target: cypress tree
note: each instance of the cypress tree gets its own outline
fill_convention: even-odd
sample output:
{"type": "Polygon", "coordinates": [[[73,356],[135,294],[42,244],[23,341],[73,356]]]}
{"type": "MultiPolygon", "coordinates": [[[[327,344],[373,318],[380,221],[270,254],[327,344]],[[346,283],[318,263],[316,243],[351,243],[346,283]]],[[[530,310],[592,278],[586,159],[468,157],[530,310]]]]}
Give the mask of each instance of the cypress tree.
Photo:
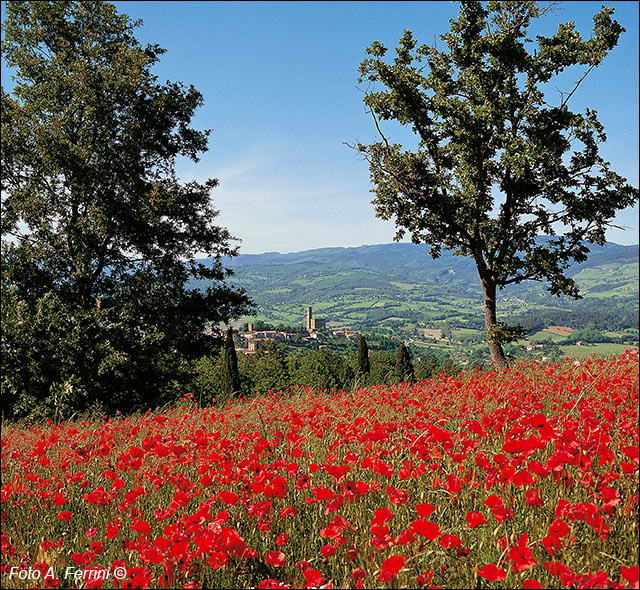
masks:
{"type": "Polygon", "coordinates": [[[401,382],[410,382],[414,380],[414,369],[410,354],[405,344],[401,343],[399,346],[396,358],[396,363],[395,367],[397,376],[401,382]]]}
{"type": "Polygon", "coordinates": [[[242,393],[238,364],[233,337],[233,331],[231,327],[227,330],[223,354],[222,381],[222,391],[229,397],[237,396],[242,393]]]}
{"type": "Polygon", "coordinates": [[[359,341],[358,350],[358,374],[368,374],[370,371],[370,366],[368,346],[365,337],[361,336],[359,341]]]}

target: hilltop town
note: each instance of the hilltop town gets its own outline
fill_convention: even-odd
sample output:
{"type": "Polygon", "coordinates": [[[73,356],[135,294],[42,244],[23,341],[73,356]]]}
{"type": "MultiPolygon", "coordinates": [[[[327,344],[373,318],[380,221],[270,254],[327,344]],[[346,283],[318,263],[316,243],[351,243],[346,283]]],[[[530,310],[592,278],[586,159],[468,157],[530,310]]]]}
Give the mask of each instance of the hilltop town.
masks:
{"type": "Polygon", "coordinates": [[[266,329],[256,329],[255,322],[247,322],[246,330],[238,331],[236,338],[236,350],[245,354],[255,354],[264,345],[267,340],[272,340],[278,342],[288,342],[294,340],[299,343],[317,342],[319,349],[327,346],[321,343],[330,337],[343,338],[351,342],[359,336],[359,331],[348,329],[328,329],[326,319],[313,317],[312,306],[307,306],[304,327],[297,331],[282,331],[266,329]]]}

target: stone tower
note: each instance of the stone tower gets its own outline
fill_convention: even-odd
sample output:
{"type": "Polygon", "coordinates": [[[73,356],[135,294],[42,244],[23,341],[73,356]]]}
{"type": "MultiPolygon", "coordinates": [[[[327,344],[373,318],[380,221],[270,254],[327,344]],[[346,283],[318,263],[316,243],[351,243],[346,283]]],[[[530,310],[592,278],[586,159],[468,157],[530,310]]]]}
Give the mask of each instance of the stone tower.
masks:
{"type": "Polygon", "coordinates": [[[313,327],[312,326],[312,308],[310,305],[308,308],[307,306],[305,325],[305,329],[308,331],[312,331],[313,327]]]}

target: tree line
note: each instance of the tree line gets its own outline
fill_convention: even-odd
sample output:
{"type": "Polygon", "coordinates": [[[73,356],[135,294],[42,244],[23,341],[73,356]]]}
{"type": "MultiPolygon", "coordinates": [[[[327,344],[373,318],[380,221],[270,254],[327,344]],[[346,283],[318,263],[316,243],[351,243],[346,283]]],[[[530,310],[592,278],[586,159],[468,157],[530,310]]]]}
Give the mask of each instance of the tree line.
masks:
{"type": "Polygon", "coordinates": [[[267,340],[264,346],[254,354],[235,353],[232,332],[228,331],[223,349],[218,354],[201,358],[195,365],[191,390],[200,403],[207,404],[245,396],[281,391],[289,391],[290,387],[304,385],[319,391],[338,389],[354,389],[375,384],[422,381],[443,374],[457,374],[461,368],[449,359],[442,361],[433,356],[415,363],[404,343],[399,344],[395,353],[387,351],[369,351],[365,338],[361,336],[357,351],[341,354],[325,348],[313,351],[302,351],[287,353],[284,347],[273,340],[267,340]]]}

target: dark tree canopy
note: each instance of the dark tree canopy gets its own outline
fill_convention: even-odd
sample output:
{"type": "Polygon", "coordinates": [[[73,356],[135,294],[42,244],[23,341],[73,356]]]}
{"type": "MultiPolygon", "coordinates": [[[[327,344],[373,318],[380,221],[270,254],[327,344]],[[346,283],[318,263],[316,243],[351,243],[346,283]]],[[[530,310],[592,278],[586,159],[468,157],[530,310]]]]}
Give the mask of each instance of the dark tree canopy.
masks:
{"type": "Polygon", "coordinates": [[[361,336],[359,341],[358,348],[358,373],[362,375],[370,373],[370,365],[368,345],[364,336],[361,336]]]}
{"type": "Polygon", "coordinates": [[[528,39],[529,24],[553,7],[527,1],[481,3],[465,1],[449,32],[441,36],[444,49],[418,44],[407,30],[397,46],[395,60],[386,59],[387,48],[374,41],[360,67],[360,83],[367,82],[365,103],[381,136],[381,142],[357,146],[369,162],[377,217],[395,220],[398,240],[408,231],[414,243],[428,243],[435,258],[443,248],[475,259],[485,297],[485,323],[491,356],[500,368],[506,364],[501,344],[523,334],[496,320],[496,288],[526,280],[546,280],[551,293],[579,297],[575,282],[564,275],[570,261],[585,261],[589,242],[604,244],[606,231],[618,210],[628,207],[638,199],[638,190],[627,183],[599,154],[599,145],[607,139],[595,111],[572,112],[569,101],[587,74],[601,63],[625,29],[612,18],[613,9],[603,7],[594,17],[592,36],[585,41],[572,23],[561,24],[553,36],[528,39]],[[386,137],[382,127],[389,119],[411,127],[417,138],[417,149],[406,149],[386,137]],[[580,80],[555,102],[542,87],[574,65],[579,70],[580,80]]]}
{"type": "Polygon", "coordinates": [[[398,348],[396,356],[395,369],[397,378],[402,382],[412,382],[414,379],[414,366],[409,352],[405,344],[401,343],[398,348]]]}
{"type": "Polygon", "coordinates": [[[161,85],[150,70],[165,50],[156,45],[141,46],[134,36],[135,23],[105,1],[7,2],[1,58],[16,73],[11,93],[2,88],[2,348],[5,365],[2,383],[3,410],[22,414],[36,404],[59,409],[62,390],[76,409],[90,401],[99,401],[104,407],[125,409],[159,403],[179,389],[179,377],[186,361],[210,349],[211,339],[204,335],[205,325],[222,323],[247,311],[246,295],[225,284],[229,273],[223,266],[222,257],[237,253],[228,230],[213,223],[218,213],[209,198],[217,180],[183,183],[176,177],[176,158],[185,157],[195,161],[207,148],[209,131],[198,131],[189,124],[203,97],[194,87],[170,82],[161,85]],[[190,279],[207,279],[210,285],[204,292],[188,288],[190,279]],[[195,256],[210,256],[211,265],[198,264],[195,256]]]}
{"type": "Polygon", "coordinates": [[[225,397],[228,398],[239,396],[242,394],[241,381],[238,366],[238,361],[233,338],[233,331],[230,327],[227,331],[223,351],[221,386],[222,391],[225,397]]]}

